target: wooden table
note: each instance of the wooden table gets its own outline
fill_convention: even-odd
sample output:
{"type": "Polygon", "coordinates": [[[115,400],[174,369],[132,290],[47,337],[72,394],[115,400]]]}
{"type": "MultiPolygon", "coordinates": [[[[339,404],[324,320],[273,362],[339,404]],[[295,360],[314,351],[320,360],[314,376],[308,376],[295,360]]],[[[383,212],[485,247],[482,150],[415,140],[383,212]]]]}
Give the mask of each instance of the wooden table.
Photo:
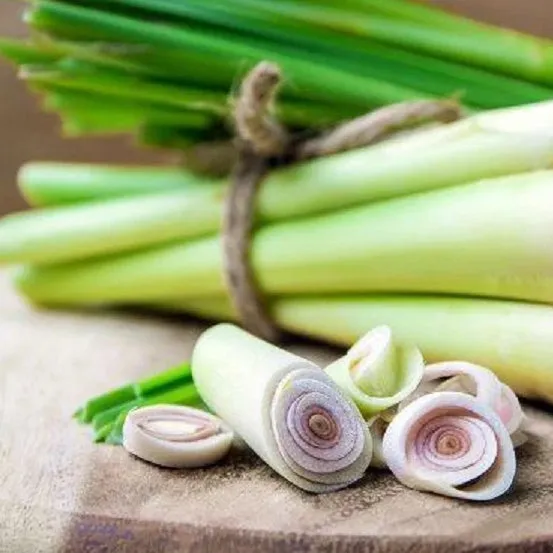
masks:
{"type": "MultiPolygon", "coordinates": [[[[15,297],[4,274],[0,273],[0,552],[5,553],[99,553],[256,552],[260,551],[337,552],[510,552],[553,551],[553,416],[535,409],[529,410],[533,420],[531,442],[519,450],[519,470],[515,490],[496,504],[474,505],[402,488],[387,472],[370,471],[360,484],[346,490],[318,497],[295,489],[247,451],[237,449],[227,461],[214,468],[191,471],[162,470],[129,457],[122,448],[92,445],[88,431],[71,420],[72,411],[88,396],[187,359],[201,324],[116,314],[87,314],[32,311],[15,297]]],[[[333,352],[300,342],[293,349],[320,362],[333,352]]]]}

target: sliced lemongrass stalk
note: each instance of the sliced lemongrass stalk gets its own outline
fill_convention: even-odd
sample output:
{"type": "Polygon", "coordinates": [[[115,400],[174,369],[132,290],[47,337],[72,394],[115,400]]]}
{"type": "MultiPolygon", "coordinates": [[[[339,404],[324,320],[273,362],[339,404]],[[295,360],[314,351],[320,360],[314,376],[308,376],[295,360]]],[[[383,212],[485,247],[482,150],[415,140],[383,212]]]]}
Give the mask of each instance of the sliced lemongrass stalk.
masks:
{"type": "Polygon", "coordinates": [[[381,416],[376,416],[367,422],[369,428],[373,445],[373,453],[371,461],[371,466],[378,468],[388,468],[384,457],[383,444],[383,440],[385,432],[389,424],[389,421],[385,421],[381,416]]]}
{"type": "Polygon", "coordinates": [[[149,394],[157,393],[163,388],[181,386],[192,381],[191,371],[189,363],[185,363],[149,377],[125,385],[119,388],[111,390],[98,396],[88,399],[84,405],[79,408],[74,417],[79,419],[84,423],[90,423],[96,415],[102,412],[133,400],[139,399],[149,394]]]}
{"type": "Polygon", "coordinates": [[[132,410],[127,415],[123,430],[123,446],[129,453],[154,464],[171,468],[194,468],[207,466],[216,463],[228,454],[234,437],[232,430],[222,421],[213,415],[190,407],[166,405],[154,405],[132,410]]]}
{"type": "Polygon", "coordinates": [[[515,433],[520,427],[524,418],[523,412],[518,399],[512,390],[498,379],[493,372],[486,368],[478,365],[461,361],[448,361],[427,365],[423,378],[425,382],[430,382],[443,378],[450,378],[437,386],[435,391],[458,391],[474,395],[479,401],[488,405],[496,412],[511,434],[515,433]]]}
{"type": "Polygon", "coordinates": [[[398,413],[385,432],[383,443],[385,462],[400,482],[409,487],[467,500],[484,501],[494,499],[504,494],[511,488],[516,473],[516,462],[513,445],[506,428],[493,410],[470,395],[454,392],[436,392],[419,398],[398,413]]]}
{"type": "Polygon", "coordinates": [[[154,194],[158,192],[180,190],[186,191],[200,188],[211,181],[177,168],[146,166],[111,166],[96,164],[83,164],[48,162],[34,162],[23,165],[18,175],[18,184],[20,192],[31,206],[43,206],[85,202],[95,200],[133,196],[144,194],[154,194]]]}
{"type": "Polygon", "coordinates": [[[393,342],[391,329],[386,326],[379,326],[368,332],[351,347],[345,356],[328,366],[325,371],[355,403],[364,416],[370,417],[399,403],[413,392],[421,381],[424,370],[424,360],[419,350],[414,347],[401,345],[393,342]]]}
{"type": "MultiPolygon", "coordinates": [[[[119,413],[116,419],[95,433],[95,441],[101,441],[111,445],[122,445],[123,441],[123,429],[126,419],[128,413],[124,410],[119,413]]],[[[208,412],[209,410],[205,404],[201,400],[198,395],[198,397],[191,401],[173,401],[173,405],[183,404],[208,412]]],[[[143,405],[156,404],[155,402],[147,402],[143,405]]]]}
{"type": "MultiPolygon", "coordinates": [[[[313,218],[283,222],[262,228],[255,235],[252,246],[252,263],[262,290],[269,295],[316,293],[390,292],[436,293],[511,298],[553,303],[553,260],[549,240],[553,232],[553,170],[497,179],[371,204],[313,218]],[[329,252],[329,244],[340,245],[329,252]]],[[[20,291],[35,303],[70,305],[131,302],[146,303],[178,297],[183,300],[225,294],[220,239],[213,237],[189,243],[172,243],[161,247],[87,261],[25,268],[17,274],[16,283],[20,291]]],[[[4,247],[9,248],[12,236],[3,235],[4,247]]]]}
{"type": "Polygon", "coordinates": [[[343,488],[361,478],[368,466],[372,455],[372,443],[368,429],[356,407],[319,367],[308,361],[265,342],[231,325],[222,324],[211,328],[202,335],[196,345],[191,362],[194,381],[203,400],[212,411],[228,423],[263,460],[288,481],[307,491],[321,493],[343,488]]]}

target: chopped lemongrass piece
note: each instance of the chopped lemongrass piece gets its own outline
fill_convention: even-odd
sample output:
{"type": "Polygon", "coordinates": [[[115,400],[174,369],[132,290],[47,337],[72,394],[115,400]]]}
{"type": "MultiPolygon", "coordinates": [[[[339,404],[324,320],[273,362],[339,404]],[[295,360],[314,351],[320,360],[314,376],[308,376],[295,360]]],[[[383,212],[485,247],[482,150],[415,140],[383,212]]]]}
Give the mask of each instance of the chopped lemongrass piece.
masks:
{"type": "Polygon", "coordinates": [[[372,444],[369,431],[356,407],[319,367],[308,361],[261,340],[231,325],[223,324],[208,329],[197,342],[191,362],[194,380],[204,402],[230,425],[259,456],[278,473],[293,484],[307,491],[321,493],[343,488],[361,478],[369,465],[372,453],[372,444]]]}
{"type": "Polygon", "coordinates": [[[168,405],[154,405],[132,410],[127,414],[123,429],[123,446],[131,454],[157,465],[173,468],[195,468],[213,464],[226,456],[230,449],[234,436],[232,431],[223,421],[212,415],[194,408],[168,405]]]}
{"type": "Polygon", "coordinates": [[[364,416],[370,417],[399,403],[416,389],[422,379],[424,370],[424,360],[418,348],[393,343],[391,328],[381,325],[368,332],[350,348],[346,355],[334,362],[324,370],[356,404],[364,416]]]}
{"type": "Polygon", "coordinates": [[[516,463],[513,444],[503,423],[491,408],[470,395],[456,392],[436,392],[418,398],[397,414],[386,430],[383,441],[383,452],[386,463],[395,476],[406,486],[457,498],[480,501],[495,499],[509,490],[515,477],[516,463]]]}

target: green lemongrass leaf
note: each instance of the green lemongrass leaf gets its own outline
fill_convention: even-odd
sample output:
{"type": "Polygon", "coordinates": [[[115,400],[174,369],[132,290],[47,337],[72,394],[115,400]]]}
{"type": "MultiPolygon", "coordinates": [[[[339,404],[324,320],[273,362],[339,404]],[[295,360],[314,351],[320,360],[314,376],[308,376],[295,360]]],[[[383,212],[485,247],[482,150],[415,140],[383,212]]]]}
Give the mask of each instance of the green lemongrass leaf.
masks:
{"type": "Polygon", "coordinates": [[[24,42],[19,40],[0,37],[0,54],[18,65],[52,63],[58,61],[63,54],[53,45],[36,44],[24,42]]]}
{"type": "Polygon", "coordinates": [[[372,79],[364,78],[306,59],[300,57],[301,51],[281,44],[279,51],[269,51],[262,44],[238,42],[219,35],[207,35],[192,28],[176,28],[159,24],[136,21],[131,18],[44,0],[37,5],[28,17],[29,22],[37,28],[51,31],[68,30],[79,33],[84,29],[91,40],[109,40],[143,44],[164,48],[171,48],[186,55],[189,49],[205,55],[204,65],[210,65],[212,59],[216,65],[210,69],[217,73],[221,64],[221,51],[229,58],[220,77],[227,73],[229,82],[235,77],[236,71],[243,67],[245,62],[251,64],[267,57],[280,64],[289,82],[293,82],[295,92],[309,91],[307,97],[332,102],[336,100],[336,94],[341,94],[341,100],[364,106],[376,103],[400,101],[414,97],[414,91],[372,79]]]}
{"type": "MultiPolygon", "coordinates": [[[[517,88],[521,88],[518,102],[550,99],[551,91],[537,86],[504,78],[457,64],[453,65],[437,60],[391,49],[379,44],[344,36],[322,27],[318,28],[304,25],[309,16],[304,19],[286,18],[278,5],[273,11],[264,3],[246,1],[243,7],[240,2],[196,2],[176,3],[171,1],[129,0],[118,0],[115,4],[144,7],[156,14],[166,14],[171,22],[180,16],[205,23],[222,25],[247,35],[252,33],[281,42],[291,42],[308,51],[324,53],[326,59],[338,59],[340,67],[348,67],[353,72],[379,78],[405,86],[412,86],[416,82],[418,90],[431,94],[450,94],[458,90],[466,90],[465,102],[492,107],[515,104],[517,88]],[[446,79],[440,78],[440,73],[446,74],[446,79]],[[487,88],[492,89],[486,95],[487,88]]],[[[306,12],[312,8],[306,6],[306,12]]]]}
{"type": "Polygon", "coordinates": [[[547,41],[516,33],[484,32],[469,33],[453,33],[447,29],[369,15],[365,17],[360,13],[349,15],[330,7],[326,12],[318,11],[313,17],[316,22],[340,29],[349,34],[355,33],[399,46],[484,67],[509,74],[540,82],[553,83],[553,73],[549,70],[553,57],[553,45],[547,41]]]}
{"type": "Polygon", "coordinates": [[[68,70],[54,67],[25,67],[20,75],[31,83],[47,87],[56,87],[60,89],[78,90],[99,96],[99,102],[104,95],[114,100],[119,99],[127,101],[135,101],[140,100],[174,108],[183,108],[194,110],[208,111],[222,115],[227,113],[228,92],[219,92],[207,90],[196,89],[182,85],[177,86],[169,84],[149,81],[145,78],[96,70],[92,72],[86,65],[81,64],[68,70]]]}
{"type": "Polygon", "coordinates": [[[101,443],[105,442],[111,433],[114,427],[115,423],[116,422],[112,422],[107,424],[103,427],[97,430],[94,430],[93,435],[93,443],[101,443]]]}
{"type": "Polygon", "coordinates": [[[128,413],[121,413],[113,424],[109,427],[109,432],[103,435],[103,441],[110,445],[122,445],[123,441],[123,437],[122,433],[124,424],[128,413]]]}
{"type": "Polygon", "coordinates": [[[170,127],[175,127],[187,132],[204,131],[213,127],[214,118],[211,114],[194,111],[167,109],[141,102],[123,101],[101,95],[91,96],[83,93],[66,92],[50,92],[45,95],[44,106],[48,111],[59,111],[66,126],[70,125],[75,129],[74,133],[113,133],[138,130],[146,125],[166,125],[170,127]]]}
{"type": "MultiPolygon", "coordinates": [[[[480,182],[344,210],[311,219],[283,222],[264,227],[255,234],[252,247],[252,263],[262,290],[270,294],[283,294],[394,291],[466,294],[549,302],[553,302],[553,279],[549,277],[552,266],[549,238],[553,232],[553,171],[544,171],[480,182]]],[[[225,287],[219,238],[212,237],[190,243],[176,244],[94,260],[47,266],[28,267],[18,272],[15,282],[19,290],[34,302],[53,305],[143,302],[179,297],[183,299],[225,294],[225,287]]]]}
{"type": "MultiPolygon", "coordinates": [[[[379,0],[342,0],[341,5],[346,10],[353,12],[357,12],[374,14],[374,13],[394,19],[398,19],[410,21],[430,26],[434,26],[449,30],[456,33],[463,32],[471,34],[483,29],[483,24],[445,11],[441,9],[418,2],[402,0],[388,0],[384,3],[379,0]]],[[[331,6],[336,6],[334,0],[319,0],[320,3],[328,4],[331,6]]]]}
{"type": "Polygon", "coordinates": [[[191,381],[191,374],[190,365],[187,363],[169,369],[163,372],[126,385],[90,399],[81,407],[75,412],[75,417],[80,419],[83,423],[90,423],[97,414],[130,401],[141,398],[144,396],[165,388],[169,385],[176,385],[180,386],[185,383],[191,381]]]}

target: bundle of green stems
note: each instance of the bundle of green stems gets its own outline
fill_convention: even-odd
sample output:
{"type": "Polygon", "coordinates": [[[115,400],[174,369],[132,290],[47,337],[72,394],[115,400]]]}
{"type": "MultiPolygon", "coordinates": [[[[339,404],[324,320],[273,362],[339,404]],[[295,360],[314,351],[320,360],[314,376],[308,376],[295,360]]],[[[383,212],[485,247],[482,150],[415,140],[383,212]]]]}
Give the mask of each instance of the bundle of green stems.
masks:
{"type": "MultiPolygon", "coordinates": [[[[549,41],[477,23],[419,3],[402,0],[312,0],[104,0],[98,1],[36,0],[27,6],[25,20],[34,33],[31,41],[0,40],[0,52],[20,66],[20,74],[43,99],[45,107],[60,114],[66,135],[132,133],[140,143],[177,149],[229,140],[233,92],[243,75],[259,60],[272,60],[282,68],[285,79],[276,108],[279,119],[294,132],[320,130],[383,105],[411,99],[457,97],[468,109],[468,117],[458,122],[402,134],[373,146],[273,170],[263,184],[257,202],[250,263],[276,323],[287,331],[347,347],[374,325],[388,324],[400,340],[420,347],[427,361],[462,359],[490,367],[520,395],[553,401],[553,102],[553,46],[549,41]]],[[[0,220],[0,263],[15,266],[14,285],[32,304],[51,307],[131,306],[233,321],[236,317],[225,287],[219,232],[228,179],[202,175],[179,167],[126,167],[36,162],[21,168],[19,187],[32,209],[0,220]]],[[[118,441],[127,410],[153,402],[197,404],[199,399],[185,366],[93,399],[77,415],[94,426],[96,440],[118,441]]]]}
{"type": "Polygon", "coordinates": [[[286,78],[277,115],[291,128],[308,129],[324,127],[386,104],[411,99],[455,96],[473,111],[547,100],[553,89],[553,46],[549,41],[472,21],[423,4],[404,0],[347,0],[338,4],[330,0],[177,0],[37,0],[30,2],[24,16],[34,38],[27,42],[0,40],[0,52],[20,66],[20,73],[32,89],[43,94],[45,108],[61,114],[66,135],[134,133],[140,142],[165,147],[183,148],[201,141],[228,137],[232,90],[251,66],[265,58],[280,65],[286,78]]]}
{"type": "MultiPolygon", "coordinates": [[[[418,344],[428,361],[462,358],[491,368],[521,395],[553,400],[553,359],[549,352],[553,338],[553,170],[553,136],[548,125],[553,119],[553,102],[481,113],[451,124],[421,129],[365,148],[277,169],[266,178],[258,198],[250,262],[277,324],[292,332],[347,346],[374,325],[388,324],[404,342],[418,344]]],[[[14,282],[21,294],[36,305],[58,307],[132,306],[230,320],[236,318],[226,292],[219,233],[226,181],[199,177],[180,168],[116,167],[32,162],[21,170],[19,185],[34,210],[6,216],[0,223],[0,261],[15,266],[14,282]]]]}

